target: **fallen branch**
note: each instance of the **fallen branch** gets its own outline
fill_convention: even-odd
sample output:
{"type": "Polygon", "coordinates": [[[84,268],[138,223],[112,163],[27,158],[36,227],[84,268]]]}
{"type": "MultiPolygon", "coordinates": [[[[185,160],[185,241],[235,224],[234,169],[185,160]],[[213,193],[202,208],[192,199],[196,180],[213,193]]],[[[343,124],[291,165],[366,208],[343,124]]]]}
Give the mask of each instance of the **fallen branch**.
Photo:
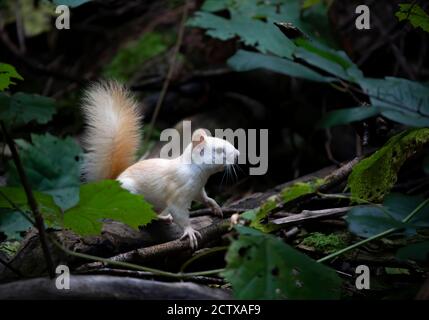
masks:
{"type": "Polygon", "coordinates": [[[8,283],[0,286],[0,300],[27,299],[114,299],[120,300],[131,299],[135,300],[166,299],[231,299],[230,295],[226,291],[219,289],[213,289],[208,287],[187,282],[182,282],[170,283],[124,277],[97,275],[89,276],[91,275],[72,275],[70,278],[70,290],[58,290],[53,280],[46,278],[38,278],[8,283]]]}
{"type": "Polygon", "coordinates": [[[363,157],[357,157],[352,160],[339,167],[333,165],[319,170],[313,173],[300,177],[296,179],[279,185],[263,193],[252,194],[232,203],[227,207],[232,208],[254,208],[258,207],[262,204],[269,198],[274,195],[276,195],[285,188],[293,185],[299,182],[307,182],[317,178],[324,178],[327,182],[321,186],[318,191],[322,192],[326,192],[339,185],[347,179],[353,168],[363,157]]]}
{"type": "MultiPolygon", "coordinates": [[[[134,270],[117,269],[107,268],[98,269],[90,270],[79,272],[79,274],[88,275],[108,275],[115,276],[130,277],[142,279],[148,279],[148,278],[152,279],[156,277],[153,273],[149,272],[134,270]]],[[[185,279],[192,282],[207,284],[216,284],[220,285],[225,284],[225,281],[221,278],[205,276],[193,276],[185,279]]]]}
{"type": "Polygon", "coordinates": [[[352,171],[353,167],[361,160],[364,158],[362,157],[357,157],[343,165],[339,168],[335,170],[325,178],[326,182],[326,183],[321,186],[318,191],[320,192],[324,192],[332,188],[337,185],[346,180],[352,171]]]}
{"type": "Polygon", "coordinates": [[[289,216],[277,219],[270,221],[275,224],[284,226],[292,224],[296,224],[306,222],[312,221],[324,218],[329,218],[338,216],[344,214],[353,207],[342,207],[340,208],[334,208],[319,210],[309,211],[311,210],[304,210],[300,213],[296,214],[292,214],[289,216]]]}
{"type": "MultiPolygon", "coordinates": [[[[114,262],[143,262],[167,255],[171,253],[176,253],[188,250],[191,250],[190,244],[188,239],[176,240],[156,245],[126,252],[109,258],[107,262],[96,262],[83,265],[76,270],[80,271],[97,268],[102,268],[110,264],[114,264],[114,262]]],[[[201,238],[198,242],[198,247],[200,248],[204,246],[204,244],[217,239],[224,234],[230,229],[230,221],[227,219],[220,221],[200,230],[201,238]]]]}

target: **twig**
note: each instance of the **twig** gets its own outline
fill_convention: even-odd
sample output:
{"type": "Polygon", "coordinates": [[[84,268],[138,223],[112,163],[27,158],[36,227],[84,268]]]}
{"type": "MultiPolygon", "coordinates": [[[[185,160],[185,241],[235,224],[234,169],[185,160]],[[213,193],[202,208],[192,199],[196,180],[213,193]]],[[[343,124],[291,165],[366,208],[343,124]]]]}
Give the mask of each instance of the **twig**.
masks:
{"type": "Polygon", "coordinates": [[[38,206],[24,170],[20,159],[18,153],[16,149],[13,141],[8,134],[5,126],[3,120],[0,123],[3,134],[11,152],[13,160],[20,178],[20,180],[24,188],[29,206],[33,214],[35,221],[35,225],[38,230],[42,248],[44,256],[46,261],[48,272],[51,278],[54,278],[55,274],[53,261],[50,253],[46,237],[46,233],[43,218],[39,210],[38,206]]]}
{"type": "Polygon", "coordinates": [[[320,192],[324,192],[329,189],[347,179],[347,178],[350,174],[354,166],[361,161],[363,157],[355,157],[354,159],[348,162],[330,174],[325,178],[326,182],[325,184],[320,187],[318,191],[320,192]]]}
{"type": "Polygon", "coordinates": [[[311,221],[318,219],[324,218],[328,218],[344,214],[353,207],[342,207],[340,208],[334,208],[319,210],[309,211],[311,210],[304,210],[300,213],[277,219],[270,221],[275,224],[284,226],[287,225],[294,224],[311,221]]]}
{"type": "Polygon", "coordinates": [[[168,89],[169,85],[174,73],[178,54],[183,40],[185,26],[188,14],[189,6],[189,0],[186,0],[183,10],[183,13],[177,40],[173,51],[170,65],[159,97],[149,126],[147,134],[144,141],[144,145],[148,145],[147,144],[152,135],[153,130],[160,110],[168,89]]]}
{"type": "Polygon", "coordinates": [[[26,51],[25,37],[25,33],[24,22],[22,18],[21,6],[21,2],[20,0],[16,0],[15,7],[16,25],[19,47],[21,53],[25,53],[26,51]]]}

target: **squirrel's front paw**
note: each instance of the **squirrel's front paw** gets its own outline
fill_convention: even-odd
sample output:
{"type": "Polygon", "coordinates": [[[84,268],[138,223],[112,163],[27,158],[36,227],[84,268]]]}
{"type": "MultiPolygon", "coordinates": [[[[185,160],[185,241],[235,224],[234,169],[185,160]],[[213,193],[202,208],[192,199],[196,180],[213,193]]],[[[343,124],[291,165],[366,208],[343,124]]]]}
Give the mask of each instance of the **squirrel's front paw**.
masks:
{"type": "Polygon", "coordinates": [[[200,232],[194,229],[190,226],[186,227],[185,226],[184,232],[180,239],[180,240],[185,238],[188,237],[190,241],[190,245],[193,250],[197,249],[198,243],[197,237],[199,237],[201,239],[202,236],[201,236],[200,232]]]}
{"type": "Polygon", "coordinates": [[[214,215],[219,217],[221,218],[223,217],[223,213],[221,208],[217,203],[216,201],[210,198],[207,200],[207,204],[208,206],[211,210],[214,215]]]}

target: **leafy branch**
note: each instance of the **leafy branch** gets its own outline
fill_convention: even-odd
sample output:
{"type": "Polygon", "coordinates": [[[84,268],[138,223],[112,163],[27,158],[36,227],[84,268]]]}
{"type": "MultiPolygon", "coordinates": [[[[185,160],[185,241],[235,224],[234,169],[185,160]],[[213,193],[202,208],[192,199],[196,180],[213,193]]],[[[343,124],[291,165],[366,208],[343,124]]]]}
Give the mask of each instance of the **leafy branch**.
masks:
{"type": "Polygon", "coordinates": [[[1,129],[6,142],[11,152],[14,163],[18,171],[19,176],[25,191],[28,203],[33,214],[34,220],[35,225],[38,230],[41,244],[47,266],[48,272],[52,279],[55,275],[54,265],[51,254],[49,250],[46,233],[45,227],[44,220],[39,210],[38,205],[35,198],[22,165],[19,155],[16,149],[13,141],[8,134],[5,126],[3,121],[0,121],[1,129]]]}

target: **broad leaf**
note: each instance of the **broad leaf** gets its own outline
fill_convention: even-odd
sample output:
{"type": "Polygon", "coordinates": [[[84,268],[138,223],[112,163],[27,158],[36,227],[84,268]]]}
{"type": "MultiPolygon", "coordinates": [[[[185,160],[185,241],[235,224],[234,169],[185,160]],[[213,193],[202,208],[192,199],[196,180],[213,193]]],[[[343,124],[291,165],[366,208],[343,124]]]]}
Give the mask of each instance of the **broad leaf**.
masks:
{"type": "Polygon", "coordinates": [[[42,124],[49,122],[56,111],[54,100],[50,98],[32,94],[28,94],[19,92],[11,96],[7,95],[4,93],[0,93],[0,119],[6,122],[6,124],[18,126],[26,124],[32,121],[42,124]]]}
{"type": "Polygon", "coordinates": [[[424,128],[420,129],[413,129],[405,131],[394,136],[380,149],[368,158],[364,159],[355,165],[348,179],[348,183],[353,197],[370,201],[381,201],[386,193],[388,193],[395,183],[397,179],[397,174],[404,162],[420,148],[429,141],[429,128],[424,128]]]}
{"type": "Polygon", "coordinates": [[[348,124],[352,122],[360,121],[369,118],[376,116],[380,113],[380,109],[372,106],[360,106],[362,107],[349,108],[332,111],[325,115],[320,122],[320,126],[326,128],[332,127],[332,126],[348,124]]]}
{"type": "Polygon", "coordinates": [[[381,114],[385,117],[391,120],[407,125],[415,127],[429,127],[429,85],[417,82],[399,78],[388,77],[384,79],[363,78],[358,81],[364,92],[369,95],[370,99],[372,105],[380,108],[381,114]]]}
{"type": "Polygon", "coordinates": [[[246,227],[236,227],[240,235],[238,239],[232,242],[226,256],[227,266],[222,276],[232,284],[234,296],[238,299],[336,299],[340,297],[340,290],[341,280],[334,270],[316,262],[275,237],[246,227]]]}
{"type": "Polygon", "coordinates": [[[425,200],[421,197],[417,196],[409,196],[395,193],[387,195],[382,206],[357,206],[348,212],[346,219],[349,224],[349,230],[359,236],[367,238],[383,232],[392,228],[401,229],[400,232],[408,236],[415,234],[417,228],[429,227],[429,205],[424,206],[411,220],[406,223],[402,221],[421,204],[425,200]]]}
{"type": "Polygon", "coordinates": [[[278,56],[291,58],[295,47],[292,41],[286,38],[274,25],[249,17],[241,15],[235,15],[230,19],[226,19],[207,12],[197,12],[193,18],[187,23],[191,26],[197,26],[206,29],[206,33],[211,36],[218,39],[223,40],[231,39],[237,36],[242,40],[244,44],[257,48],[260,52],[265,53],[270,52],[278,56]]]}
{"type": "Polygon", "coordinates": [[[414,3],[411,4],[407,3],[399,4],[399,9],[395,14],[399,21],[407,20],[416,28],[421,27],[424,31],[429,32],[429,16],[418,4],[414,3]]]}
{"type": "Polygon", "coordinates": [[[242,50],[240,50],[228,60],[228,65],[237,71],[249,71],[260,68],[294,77],[302,78],[314,81],[323,82],[331,81],[334,79],[321,76],[316,72],[309,68],[291,60],[283,59],[278,57],[242,50]]]}
{"type": "MultiPolygon", "coordinates": [[[[32,218],[33,217],[29,207],[26,194],[23,188],[13,187],[0,187],[0,208],[5,208],[15,210],[15,206],[19,207],[21,211],[27,212],[29,217],[32,218]],[[14,205],[10,204],[11,201],[14,205]]],[[[33,194],[35,198],[38,205],[38,208],[48,226],[60,226],[62,219],[62,213],[60,208],[56,205],[51,196],[43,193],[39,192],[33,190],[33,194]]]]}
{"type": "Polygon", "coordinates": [[[313,66],[339,78],[353,82],[357,81],[359,79],[363,78],[363,74],[359,69],[343,51],[334,50],[316,41],[311,41],[300,38],[295,41],[298,46],[294,52],[294,56],[303,60],[313,66]]]}
{"type": "Polygon", "coordinates": [[[11,65],[3,63],[0,63],[0,91],[5,91],[3,90],[8,89],[11,84],[15,84],[12,79],[14,79],[23,80],[22,76],[17,72],[15,68],[11,65]]]}
{"type": "Polygon", "coordinates": [[[415,229],[408,229],[409,225],[397,220],[393,219],[386,214],[381,208],[374,206],[358,206],[350,210],[346,218],[349,225],[349,230],[355,234],[361,237],[367,238],[383,232],[390,229],[395,228],[402,229],[406,230],[406,235],[411,235],[415,234],[415,229]]]}
{"type": "Polygon", "coordinates": [[[8,240],[20,240],[22,237],[22,233],[28,230],[32,225],[20,212],[8,209],[0,208],[0,232],[3,232],[6,236],[8,240]]]}
{"type": "Polygon", "coordinates": [[[80,203],[64,213],[64,226],[83,236],[100,234],[102,227],[102,219],[110,219],[124,223],[136,229],[140,226],[145,225],[157,216],[150,206],[141,195],[132,194],[128,191],[122,188],[117,181],[106,180],[100,182],[85,184],[80,187],[80,203]]]}
{"type": "MultiPolygon", "coordinates": [[[[73,206],[79,201],[80,171],[80,166],[82,155],[82,151],[78,144],[70,137],[63,139],[58,138],[49,134],[43,135],[35,135],[31,135],[32,140],[32,144],[22,140],[18,140],[20,156],[28,179],[32,188],[52,195],[56,203],[64,210],[73,206]]],[[[13,163],[11,161],[8,179],[8,183],[15,186],[20,185],[19,176],[13,163]]]]}

